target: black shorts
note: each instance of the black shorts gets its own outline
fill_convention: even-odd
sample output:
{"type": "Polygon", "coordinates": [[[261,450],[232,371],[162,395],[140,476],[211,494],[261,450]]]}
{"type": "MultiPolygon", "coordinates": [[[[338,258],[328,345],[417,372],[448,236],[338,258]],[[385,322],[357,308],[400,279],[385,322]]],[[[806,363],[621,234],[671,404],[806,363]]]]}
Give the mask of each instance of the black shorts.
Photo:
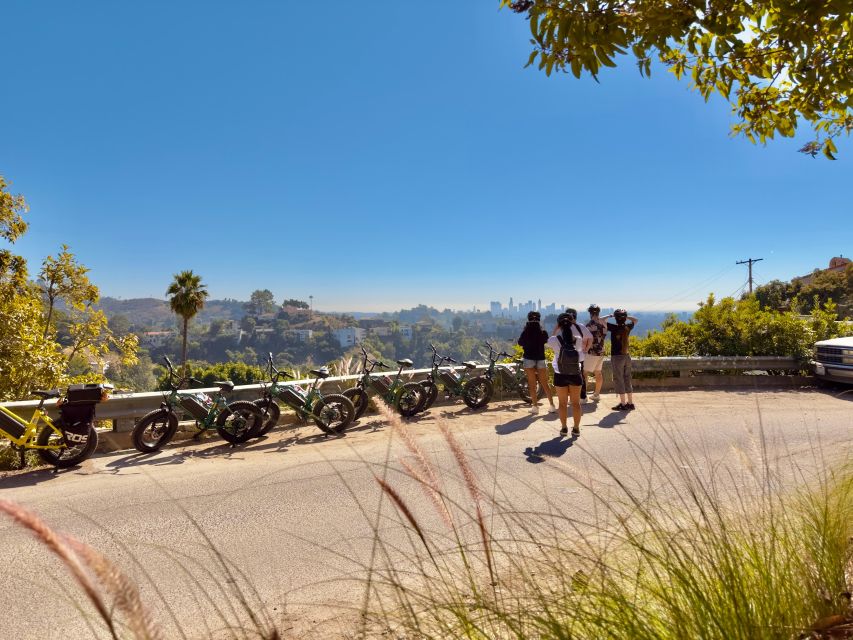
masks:
{"type": "Polygon", "coordinates": [[[559,387],[580,386],[584,383],[581,375],[562,374],[554,372],[554,386],[559,387]]]}

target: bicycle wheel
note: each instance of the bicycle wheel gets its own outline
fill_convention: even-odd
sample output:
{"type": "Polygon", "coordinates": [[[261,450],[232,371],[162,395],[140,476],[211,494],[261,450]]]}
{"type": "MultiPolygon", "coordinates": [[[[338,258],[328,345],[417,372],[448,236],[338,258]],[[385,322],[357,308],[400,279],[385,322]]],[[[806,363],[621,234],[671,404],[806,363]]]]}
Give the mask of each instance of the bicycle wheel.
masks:
{"type": "Polygon", "coordinates": [[[236,444],[245,442],[263,426],[263,411],[251,401],[235,401],[228,404],[216,419],[216,429],[220,436],[229,443],[236,444]]]}
{"type": "Polygon", "coordinates": [[[463,392],[463,400],[467,406],[473,409],[481,408],[488,404],[493,392],[493,387],[491,383],[487,378],[480,376],[470,380],[464,385],[463,392]]]}
{"type": "Polygon", "coordinates": [[[424,390],[425,399],[420,411],[426,411],[431,407],[437,398],[438,394],[438,388],[436,384],[429,380],[421,381],[420,385],[424,390]]]}
{"type": "Polygon", "coordinates": [[[331,434],[342,433],[354,419],[355,411],[353,404],[349,398],[340,394],[329,394],[318,400],[312,411],[312,416],[318,427],[326,433],[331,434]]]}
{"type": "Polygon", "coordinates": [[[145,415],[136,424],[131,435],[134,447],[141,452],[146,453],[156,452],[171,440],[178,428],[178,420],[176,415],[169,410],[160,408],[145,415]]]}
{"type": "Polygon", "coordinates": [[[419,383],[413,382],[403,384],[395,394],[394,403],[395,407],[400,414],[405,417],[410,417],[416,414],[421,408],[426,398],[426,393],[423,387],[419,383]]]}
{"type": "Polygon", "coordinates": [[[262,398],[253,403],[260,408],[263,422],[255,435],[257,437],[264,435],[277,425],[280,417],[280,408],[278,404],[270,398],[262,398]]]}
{"type": "MultiPolygon", "coordinates": [[[[517,390],[519,395],[524,402],[531,404],[531,400],[529,390],[529,386],[526,380],[517,382],[517,390]]],[[[538,399],[544,398],[545,392],[541,385],[537,381],[537,395],[538,399]]]]}
{"type": "MultiPolygon", "coordinates": [[[[90,424],[87,436],[82,436],[75,434],[70,435],[76,440],[82,440],[69,446],[67,440],[46,424],[37,436],[36,442],[39,446],[58,445],[66,445],[60,449],[37,449],[39,456],[47,463],[59,468],[65,468],[77,465],[91,456],[97,447],[98,437],[94,426],[90,424]]],[[[65,426],[60,419],[53,423],[61,431],[65,432],[65,426]]]]}
{"type": "Polygon", "coordinates": [[[354,387],[343,392],[343,395],[350,399],[353,405],[355,411],[354,420],[358,419],[363,415],[367,408],[369,403],[369,396],[365,390],[359,387],[354,387]]]}

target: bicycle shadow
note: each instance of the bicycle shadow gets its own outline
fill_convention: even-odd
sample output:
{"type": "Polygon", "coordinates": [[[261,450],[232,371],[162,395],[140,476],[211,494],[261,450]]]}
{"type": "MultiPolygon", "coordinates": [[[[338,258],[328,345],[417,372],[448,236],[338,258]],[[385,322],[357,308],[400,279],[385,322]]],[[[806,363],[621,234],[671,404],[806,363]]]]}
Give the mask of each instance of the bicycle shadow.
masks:
{"type": "Polygon", "coordinates": [[[27,470],[22,470],[4,477],[0,477],[0,490],[7,489],[21,488],[34,485],[59,478],[66,473],[73,473],[75,468],[60,470],[56,470],[52,468],[43,468],[45,469],[27,470]]]}
{"type": "Polygon", "coordinates": [[[565,454],[573,445],[578,436],[564,437],[566,436],[558,436],[550,440],[544,441],[534,447],[527,447],[522,454],[526,456],[526,462],[536,464],[545,462],[547,458],[558,458],[565,454]]]}

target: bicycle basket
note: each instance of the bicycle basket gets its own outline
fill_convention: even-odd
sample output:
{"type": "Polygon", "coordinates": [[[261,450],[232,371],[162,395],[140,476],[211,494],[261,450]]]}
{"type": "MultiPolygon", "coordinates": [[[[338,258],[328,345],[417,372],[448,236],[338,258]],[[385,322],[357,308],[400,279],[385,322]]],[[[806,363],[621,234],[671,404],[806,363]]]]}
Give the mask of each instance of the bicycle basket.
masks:
{"type": "Polygon", "coordinates": [[[97,403],[101,402],[105,390],[103,386],[99,384],[75,384],[69,386],[66,395],[66,400],[67,404],[76,404],[97,403]]]}
{"type": "Polygon", "coordinates": [[[21,437],[25,432],[25,426],[23,425],[15,419],[3,412],[0,412],[0,427],[10,435],[16,439],[21,437]]]}

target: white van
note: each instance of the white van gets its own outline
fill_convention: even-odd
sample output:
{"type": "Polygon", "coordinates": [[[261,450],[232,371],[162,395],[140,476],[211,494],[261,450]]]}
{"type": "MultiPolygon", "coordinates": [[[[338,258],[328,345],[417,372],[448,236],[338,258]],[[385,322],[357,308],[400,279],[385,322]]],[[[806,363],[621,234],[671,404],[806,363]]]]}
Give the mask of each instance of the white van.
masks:
{"type": "Polygon", "coordinates": [[[853,336],[826,340],[817,342],[815,346],[814,359],[809,362],[816,377],[830,381],[853,384],[853,336]]]}

